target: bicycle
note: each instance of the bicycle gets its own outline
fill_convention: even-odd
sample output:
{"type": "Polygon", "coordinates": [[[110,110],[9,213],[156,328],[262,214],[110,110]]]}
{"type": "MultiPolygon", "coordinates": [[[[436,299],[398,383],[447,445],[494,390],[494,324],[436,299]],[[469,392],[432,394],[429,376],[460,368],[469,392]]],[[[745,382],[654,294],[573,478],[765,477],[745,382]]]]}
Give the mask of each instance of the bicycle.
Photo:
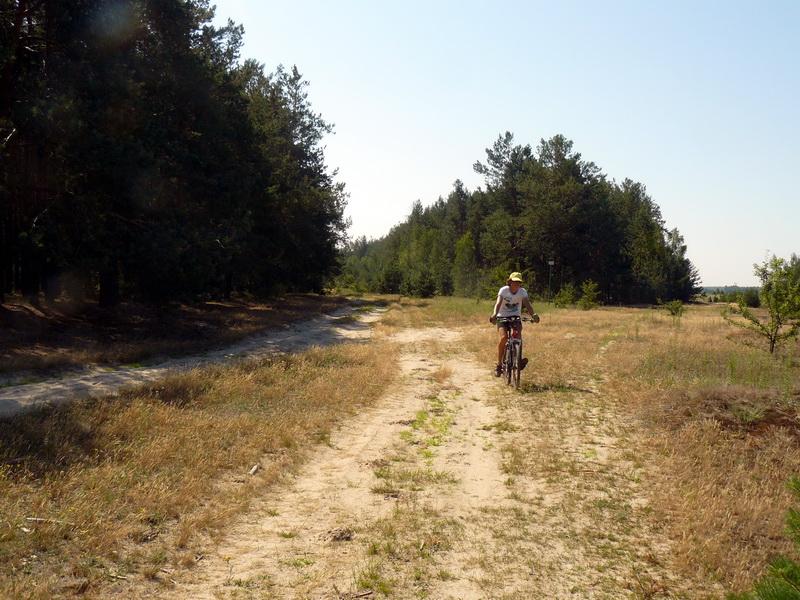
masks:
{"type": "Polygon", "coordinates": [[[523,321],[530,322],[539,322],[536,318],[528,319],[524,319],[518,316],[511,317],[497,317],[496,322],[503,325],[507,334],[507,339],[503,356],[502,367],[506,380],[507,385],[511,385],[512,379],[514,383],[515,388],[519,388],[520,382],[522,359],[522,349],[521,324],[523,321]]]}

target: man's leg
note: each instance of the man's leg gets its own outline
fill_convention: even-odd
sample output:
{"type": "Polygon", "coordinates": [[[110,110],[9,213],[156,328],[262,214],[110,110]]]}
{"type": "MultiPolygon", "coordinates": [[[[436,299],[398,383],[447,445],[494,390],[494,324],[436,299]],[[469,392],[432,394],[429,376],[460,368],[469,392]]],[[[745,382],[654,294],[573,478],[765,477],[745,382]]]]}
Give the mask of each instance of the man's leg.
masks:
{"type": "Polygon", "coordinates": [[[504,327],[501,327],[497,329],[499,333],[498,352],[498,356],[496,372],[496,376],[500,376],[502,372],[502,368],[503,356],[505,350],[505,346],[507,341],[508,333],[504,327]]]}

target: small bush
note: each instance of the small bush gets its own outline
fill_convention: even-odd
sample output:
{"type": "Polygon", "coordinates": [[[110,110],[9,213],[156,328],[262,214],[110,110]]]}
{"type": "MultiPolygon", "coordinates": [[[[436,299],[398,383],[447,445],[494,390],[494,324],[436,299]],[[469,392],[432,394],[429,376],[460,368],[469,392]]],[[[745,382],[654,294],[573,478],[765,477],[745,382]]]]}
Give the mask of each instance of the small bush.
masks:
{"type": "Polygon", "coordinates": [[[572,283],[567,283],[566,285],[562,286],[553,299],[554,305],[560,308],[575,304],[577,296],[577,291],[575,287],[572,283]]]}
{"type": "Polygon", "coordinates": [[[742,292],[737,299],[737,302],[741,302],[745,305],[752,308],[756,308],[760,307],[761,303],[760,301],[759,290],[755,288],[749,288],[742,292]]]}
{"type": "Polygon", "coordinates": [[[673,300],[664,304],[665,308],[670,315],[675,318],[680,318],[684,314],[686,309],[685,306],[681,300],[673,300]]]}
{"type": "Polygon", "coordinates": [[[723,312],[723,317],[732,325],[755,332],[765,338],[769,345],[771,355],[781,343],[797,336],[800,332],[800,279],[789,262],[774,256],[760,264],[754,264],[754,271],[762,283],[760,297],[761,303],[768,309],[768,319],[764,321],[747,306],[744,296],[740,297],[737,306],[723,312]]]}
{"type": "Polygon", "coordinates": [[[584,281],[581,287],[582,294],[580,299],[578,302],[578,306],[583,310],[590,310],[597,307],[599,304],[598,300],[599,298],[599,287],[597,283],[590,279],[585,281],[584,281]]]}

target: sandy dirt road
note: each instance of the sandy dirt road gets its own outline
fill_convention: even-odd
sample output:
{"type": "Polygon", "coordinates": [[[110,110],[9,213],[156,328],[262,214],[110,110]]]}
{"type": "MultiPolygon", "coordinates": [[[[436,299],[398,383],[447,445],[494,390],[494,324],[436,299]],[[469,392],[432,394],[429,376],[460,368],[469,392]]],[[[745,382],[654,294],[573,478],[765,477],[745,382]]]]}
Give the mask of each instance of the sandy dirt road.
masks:
{"type": "Polygon", "coordinates": [[[508,598],[623,598],[702,597],[706,594],[674,576],[669,567],[669,544],[652,519],[640,481],[640,468],[630,444],[632,429],[603,391],[603,347],[586,367],[586,377],[562,389],[517,393],[489,375],[486,367],[462,355],[455,361],[447,350],[458,345],[458,331],[430,328],[403,331],[393,336],[403,349],[397,357],[403,371],[399,383],[376,405],[331,434],[330,443],[317,449],[304,468],[263,497],[193,569],[170,576],[173,580],[145,593],[162,598],[424,598],[447,599],[508,598]]]}
{"type": "Polygon", "coordinates": [[[78,398],[107,396],[124,387],[155,381],[170,373],[244,358],[259,358],[282,352],[295,352],[307,349],[313,345],[322,346],[349,340],[367,339],[370,334],[369,324],[378,318],[383,310],[377,309],[359,314],[358,318],[353,318],[354,307],[346,307],[327,315],[291,324],[280,330],[273,330],[249,337],[233,345],[221,349],[198,354],[165,360],[148,366],[133,366],[113,368],[94,367],[77,372],[66,372],[60,376],[25,384],[0,386],[0,418],[12,416],[44,404],[57,404],[78,398]]]}

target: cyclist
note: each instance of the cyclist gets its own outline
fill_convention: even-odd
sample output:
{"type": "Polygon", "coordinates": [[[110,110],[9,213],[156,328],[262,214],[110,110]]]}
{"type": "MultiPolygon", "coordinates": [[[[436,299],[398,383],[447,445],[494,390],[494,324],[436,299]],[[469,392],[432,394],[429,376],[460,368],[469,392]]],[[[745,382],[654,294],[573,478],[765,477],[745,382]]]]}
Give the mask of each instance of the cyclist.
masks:
{"type": "MultiPolygon", "coordinates": [[[[513,272],[508,276],[507,285],[500,288],[490,321],[492,323],[496,323],[498,317],[521,317],[523,308],[530,314],[534,322],[538,323],[539,319],[529,299],[527,292],[522,286],[523,279],[520,272],[513,272]]],[[[501,376],[503,356],[509,332],[504,323],[498,323],[497,327],[500,335],[498,346],[498,361],[495,371],[497,377],[501,376]]],[[[528,358],[522,358],[520,370],[524,369],[528,362],[528,358]]],[[[521,329],[521,320],[513,326],[521,329]]]]}

